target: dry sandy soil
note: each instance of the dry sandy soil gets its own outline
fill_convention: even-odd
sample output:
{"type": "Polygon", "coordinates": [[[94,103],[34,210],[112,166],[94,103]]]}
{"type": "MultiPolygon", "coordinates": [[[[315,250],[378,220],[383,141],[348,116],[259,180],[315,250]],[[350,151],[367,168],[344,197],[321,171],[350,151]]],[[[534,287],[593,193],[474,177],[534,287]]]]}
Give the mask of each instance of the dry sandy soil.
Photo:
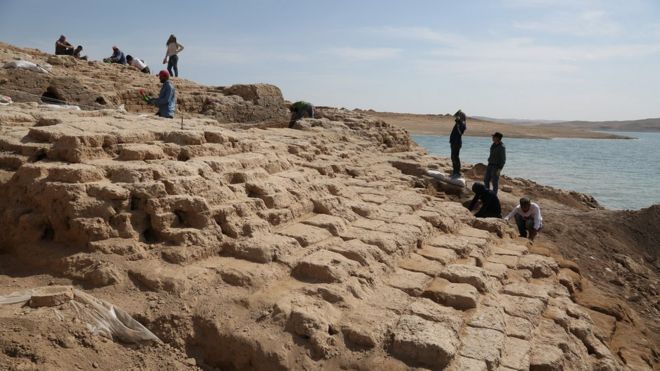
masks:
{"type": "MultiPolygon", "coordinates": [[[[468,128],[465,135],[470,136],[490,136],[495,132],[502,132],[505,137],[522,138],[538,138],[542,139],[563,138],[623,139],[624,137],[619,135],[566,127],[534,126],[515,125],[491,122],[468,117],[468,128]]],[[[381,119],[388,123],[408,130],[411,134],[422,135],[449,135],[454,125],[454,118],[450,115],[430,115],[365,111],[360,111],[381,119]]]]}
{"type": "MultiPolygon", "coordinates": [[[[658,368],[658,206],[635,212],[604,211],[591,196],[549,188],[523,179],[503,178],[502,202],[507,211],[521,195],[529,195],[543,206],[546,229],[534,244],[517,237],[513,228],[500,219],[476,219],[463,205],[472,195],[468,190],[450,187],[426,176],[426,169],[450,170],[448,159],[431,156],[411,141],[406,131],[367,114],[330,108],[320,109],[318,119],[305,119],[288,129],[286,105],[279,88],[266,84],[208,87],[175,78],[181,121],[156,118],[136,93],[141,87],[156,95],[158,79],[118,66],[84,62],[0,44],[0,64],[17,57],[53,65],[49,73],[0,68],[0,91],[18,91],[13,104],[0,109],[0,302],[25,297],[0,306],[0,369],[21,370],[304,370],[327,369],[360,370],[650,370],[658,368]],[[42,94],[85,107],[81,111],[57,109],[40,104],[42,94]],[[119,313],[111,322],[97,313],[119,313]],[[102,332],[102,319],[113,325],[102,332]]],[[[463,169],[477,181],[484,166],[463,169]]]]}

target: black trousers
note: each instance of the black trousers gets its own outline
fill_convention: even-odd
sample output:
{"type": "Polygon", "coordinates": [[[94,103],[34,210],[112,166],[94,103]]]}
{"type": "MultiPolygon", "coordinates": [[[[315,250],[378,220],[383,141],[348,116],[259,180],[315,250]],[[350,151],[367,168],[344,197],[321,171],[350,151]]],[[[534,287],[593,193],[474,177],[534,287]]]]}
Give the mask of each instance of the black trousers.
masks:
{"type": "Polygon", "coordinates": [[[453,169],[452,175],[460,175],[461,171],[461,164],[459,156],[460,151],[462,144],[452,143],[450,144],[451,148],[451,157],[453,169]]]}

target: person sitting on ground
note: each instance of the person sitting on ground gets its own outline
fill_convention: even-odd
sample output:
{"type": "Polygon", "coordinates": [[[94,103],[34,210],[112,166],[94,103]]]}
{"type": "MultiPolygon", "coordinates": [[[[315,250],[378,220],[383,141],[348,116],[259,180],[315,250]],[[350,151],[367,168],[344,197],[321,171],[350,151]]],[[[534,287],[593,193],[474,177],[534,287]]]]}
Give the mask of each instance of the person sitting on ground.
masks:
{"type": "Polygon", "coordinates": [[[514,208],[504,219],[508,222],[512,216],[514,217],[518,228],[520,237],[527,237],[533,241],[536,236],[541,230],[543,226],[542,222],[542,218],[539,205],[535,203],[531,202],[529,198],[524,197],[519,200],[519,205],[514,208]]]}
{"type": "Polygon", "coordinates": [[[103,59],[104,62],[109,63],[116,63],[124,65],[127,64],[126,58],[124,53],[116,46],[112,46],[113,53],[110,57],[106,58],[103,59]]]}
{"type": "Polygon", "coordinates": [[[66,42],[66,37],[62,34],[56,42],[55,47],[55,54],[58,55],[73,55],[74,51],[74,46],[67,41],[66,42]]]}
{"type": "Polygon", "coordinates": [[[450,137],[451,158],[452,162],[453,171],[452,172],[452,178],[459,178],[461,175],[461,164],[459,156],[460,150],[462,146],[462,136],[466,129],[466,115],[459,109],[454,115],[455,120],[455,124],[451,132],[450,137]]]}
{"type": "Polygon", "coordinates": [[[130,55],[127,55],[126,58],[127,64],[133,67],[134,67],[140,71],[147,74],[150,74],[150,70],[146,63],[142,60],[138,58],[134,58],[130,55]]]}
{"type": "Polygon", "coordinates": [[[162,85],[159,96],[158,98],[152,98],[147,102],[160,108],[155,115],[166,118],[174,118],[174,113],[176,109],[176,90],[170,79],[169,73],[165,70],[161,70],[158,75],[162,85]]]}
{"type": "Polygon", "coordinates": [[[77,59],[83,60],[87,60],[89,58],[86,56],[81,56],[81,55],[83,48],[81,45],[78,45],[74,51],[73,53],[73,57],[77,59]]]}
{"type": "Polygon", "coordinates": [[[504,145],[502,142],[503,134],[497,132],[492,135],[492,141],[493,143],[490,148],[490,154],[488,159],[488,163],[484,177],[484,184],[486,189],[490,189],[490,184],[492,184],[492,188],[495,194],[497,194],[500,174],[506,162],[506,150],[504,145]]]}
{"type": "Polygon", "coordinates": [[[290,122],[289,127],[292,128],[296,121],[306,117],[314,118],[314,107],[311,103],[303,101],[297,101],[291,105],[290,109],[292,113],[290,122]]]}
{"type": "Polygon", "coordinates": [[[478,201],[481,201],[481,207],[475,215],[478,218],[489,218],[487,217],[502,218],[500,202],[496,194],[492,190],[487,190],[483,184],[479,182],[477,182],[472,185],[472,191],[476,194],[467,208],[472,212],[478,201]]]}

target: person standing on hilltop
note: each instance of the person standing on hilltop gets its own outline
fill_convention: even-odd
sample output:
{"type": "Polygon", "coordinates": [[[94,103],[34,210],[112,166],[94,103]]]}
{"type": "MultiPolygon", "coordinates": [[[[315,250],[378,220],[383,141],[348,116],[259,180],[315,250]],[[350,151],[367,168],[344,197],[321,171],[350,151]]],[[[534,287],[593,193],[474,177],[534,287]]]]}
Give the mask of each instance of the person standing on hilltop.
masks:
{"type": "Polygon", "coordinates": [[[291,105],[290,109],[292,113],[290,122],[289,127],[292,128],[296,121],[306,117],[314,118],[314,107],[311,103],[303,101],[297,101],[291,105]]]}
{"type": "Polygon", "coordinates": [[[493,143],[490,148],[490,154],[488,159],[488,163],[484,177],[484,184],[486,189],[490,189],[490,184],[492,184],[492,189],[495,194],[497,194],[500,174],[506,162],[506,150],[504,145],[502,142],[503,134],[497,132],[492,135],[492,141],[493,143]]]}
{"type": "Polygon", "coordinates": [[[472,185],[472,191],[476,194],[467,208],[472,212],[478,201],[481,201],[481,207],[475,215],[478,218],[486,218],[490,217],[497,218],[501,218],[501,205],[498,197],[493,191],[487,190],[483,184],[479,182],[477,182],[472,185]]]}
{"type": "Polygon", "coordinates": [[[147,103],[157,106],[159,109],[155,115],[166,118],[174,118],[174,113],[176,109],[176,90],[170,79],[169,73],[165,70],[161,70],[158,75],[162,85],[159,96],[158,98],[150,98],[147,103]]]}
{"type": "Polygon", "coordinates": [[[453,169],[451,177],[454,178],[459,178],[461,175],[461,164],[459,156],[460,150],[462,146],[462,136],[466,129],[466,115],[459,109],[454,115],[455,120],[455,124],[451,132],[449,141],[451,149],[451,157],[453,169]]]}
{"type": "Polygon", "coordinates": [[[163,64],[167,64],[167,69],[172,77],[173,76],[178,77],[178,53],[184,50],[183,46],[177,42],[175,35],[171,34],[168,39],[166,43],[167,47],[166,55],[163,61],[163,64]]]}
{"type": "Polygon", "coordinates": [[[61,35],[56,42],[55,47],[55,55],[73,55],[74,53],[74,49],[73,45],[69,43],[64,35],[61,35]]]}
{"type": "Polygon", "coordinates": [[[106,58],[103,59],[104,62],[111,63],[115,63],[124,65],[127,64],[126,58],[124,53],[116,46],[112,46],[113,53],[110,57],[106,58]]]}
{"type": "Polygon", "coordinates": [[[543,226],[541,213],[539,205],[535,203],[531,202],[529,198],[524,197],[519,200],[519,205],[514,208],[504,219],[508,222],[514,216],[518,228],[520,237],[528,237],[532,242],[543,226]]]}

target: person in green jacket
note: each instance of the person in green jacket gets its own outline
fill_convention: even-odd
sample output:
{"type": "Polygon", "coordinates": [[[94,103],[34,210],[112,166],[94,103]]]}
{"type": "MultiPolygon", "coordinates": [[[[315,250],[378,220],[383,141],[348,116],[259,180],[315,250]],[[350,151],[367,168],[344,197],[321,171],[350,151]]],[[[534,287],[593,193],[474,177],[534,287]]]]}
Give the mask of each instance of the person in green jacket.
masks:
{"type": "Polygon", "coordinates": [[[314,107],[311,103],[303,101],[297,101],[291,105],[290,109],[292,113],[290,122],[289,127],[293,127],[293,125],[297,121],[305,117],[314,118],[314,107]]]}
{"type": "Polygon", "coordinates": [[[493,143],[490,148],[490,154],[484,178],[484,184],[486,189],[490,189],[490,184],[492,184],[492,190],[496,195],[498,190],[499,178],[501,171],[505,164],[506,160],[506,150],[504,145],[502,142],[503,134],[497,132],[492,135],[492,141],[493,143]]]}

